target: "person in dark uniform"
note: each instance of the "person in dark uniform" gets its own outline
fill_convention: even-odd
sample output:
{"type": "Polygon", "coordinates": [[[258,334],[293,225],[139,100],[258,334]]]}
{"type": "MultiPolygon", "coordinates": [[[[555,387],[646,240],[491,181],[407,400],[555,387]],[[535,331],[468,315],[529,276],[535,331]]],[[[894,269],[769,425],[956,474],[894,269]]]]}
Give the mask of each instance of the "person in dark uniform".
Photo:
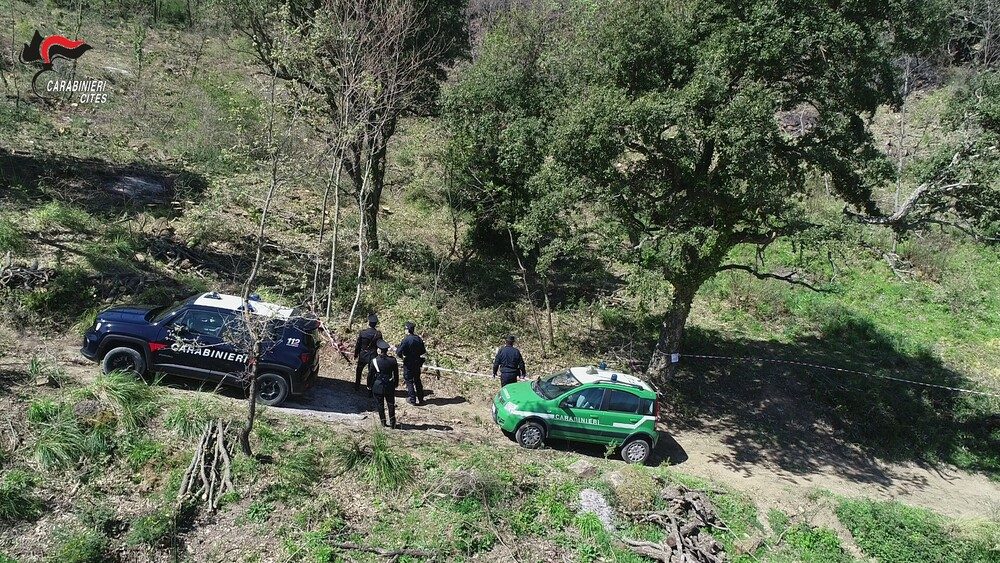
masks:
{"type": "Polygon", "coordinates": [[[405,329],[407,334],[399,344],[396,353],[402,359],[403,367],[403,377],[406,384],[408,395],[408,402],[415,405],[424,403],[424,392],[421,380],[421,369],[424,362],[424,356],[426,349],[421,337],[414,333],[415,326],[414,322],[405,322],[405,329]]]}
{"type": "Polygon", "coordinates": [[[391,428],[397,428],[395,412],[395,390],[398,386],[399,380],[399,368],[396,358],[388,355],[389,344],[380,338],[377,342],[378,354],[370,361],[367,383],[378,408],[380,419],[382,424],[391,428]],[[388,426],[386,422],[386,406],[388,410],[388,426]]]}
{"type": "Polygon", "coordinates": [[[376,355],[376,343],[383,339],[382,333],[375,328],[378,323],[377,315],[373,314],[368,317],[369,327],[359,332],[354,353],[357,364],[356,367],[356,379],[354,389],[356,392],[360,390],[360,384],[364,368],[369,364],[376,355]]]}
{"type": "Polygon", "coordinates": [[[526,371],[524,361],[520,351],[514,345],[515,339],[513,335],[506,337],[506,345],[499,349],[493,364],[493,377],[496,378],[499,369],[501,381],[501,387],[516,382],[518,377],[526,377],[526,371]]]}

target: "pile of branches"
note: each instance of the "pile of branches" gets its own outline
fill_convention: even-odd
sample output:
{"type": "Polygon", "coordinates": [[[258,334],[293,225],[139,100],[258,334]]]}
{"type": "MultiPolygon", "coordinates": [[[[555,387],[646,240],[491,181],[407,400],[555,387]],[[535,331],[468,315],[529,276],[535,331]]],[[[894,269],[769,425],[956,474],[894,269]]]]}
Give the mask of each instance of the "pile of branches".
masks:
{"type": "Polygon", "coordinates": [[[666,509],[655,511],[631,512],[624,513],[637,522],[657,524],[667,532],[665,540],[661,543],[656,543],[622,538],[622,542],[635,553],[665,563],[721,563],[728,560],[723,547],[710,533],[711,530],[729,530],[716,514],[714,506],[703,492],[689,489],[680,485],[670,485],[661,490],[661,496],[667,505],[666,509]]]}
{"type": "Polygon", "coordinates": [[[46,286],[50,280],[55,274],[55,270],[51,268],[28,267],[15,265],[8,263],[0,267],[0,288],[31,290],[46,286]]]}
{"type": "Polygon", "coordinates": [[[226,493],[236,491],[231,479],[231,457],[225,438],[229,424],[224,425],[220,419],[207,423],[198,447],[187,470],[184,475],[178,495],[178,504],[190,498],[205,500],[212,511],[218,508],[221,497],[226,493]]]}

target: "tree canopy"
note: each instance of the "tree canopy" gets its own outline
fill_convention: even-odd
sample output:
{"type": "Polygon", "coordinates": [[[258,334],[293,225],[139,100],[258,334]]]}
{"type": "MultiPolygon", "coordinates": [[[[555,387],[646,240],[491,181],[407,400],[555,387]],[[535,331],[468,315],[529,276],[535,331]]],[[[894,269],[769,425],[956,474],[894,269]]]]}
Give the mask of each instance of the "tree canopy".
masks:
{"type": "Polygon", "coordinates": [[[827,176],[832,192],[860,214],[880,215],[872,193],[893,178],[894,168],[879,148],[867,124],[878,107],[901,102],[897,57],[935,45],[946,13],[938,2],[860,0],[852,2],[616,0],[608,3],[571,2],[542,14],[515,14],[489,34],[481,54],[445,98],[456,168],[466,173],[466,205],[475,212],[477,233],[513,228],[539,251],[563,235],[539,233],[539,225],[591,232],[593,245],[609,259],[623,260],[660,273],[674,291],[650,365],[657,374],[670,375],[694,294],[703,283],[722,270],[739,269],[761,277],[794,278],[758,271],[755,265],[726,262],[734,249],[743,245],[762,246],[813,228],[800,203],[816,177],[827,176]]]}

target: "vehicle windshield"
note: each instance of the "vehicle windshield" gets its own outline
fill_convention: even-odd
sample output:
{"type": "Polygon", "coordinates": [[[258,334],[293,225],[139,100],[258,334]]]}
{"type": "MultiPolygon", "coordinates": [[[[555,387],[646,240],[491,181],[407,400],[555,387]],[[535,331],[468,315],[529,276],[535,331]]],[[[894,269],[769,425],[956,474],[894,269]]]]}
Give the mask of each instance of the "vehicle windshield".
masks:
{"type": "Polygon", "coordinates": [[[548,399],[553,399],[566,392],[580,385],[580,381],[575,378],[569,370],[566,370],[538,378],[533,384],[533,390],[539,395],[548,399]]]}
{"type": "Polygon", "coordinates": [[[157,307],[149,311],[146,315],[146,321],[154,323],[158,323],[181,306],[186,303],[194,300],[198,296],[195,296],[187,299],[176,301],[169,305],[157,307]]]}

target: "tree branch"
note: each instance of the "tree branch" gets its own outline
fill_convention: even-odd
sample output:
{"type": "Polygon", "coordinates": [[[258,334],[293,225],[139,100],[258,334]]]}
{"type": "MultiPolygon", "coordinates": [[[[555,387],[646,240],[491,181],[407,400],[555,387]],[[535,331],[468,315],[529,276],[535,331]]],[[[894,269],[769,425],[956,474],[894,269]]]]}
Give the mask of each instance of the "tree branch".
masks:
{"type": "Polygon", "coordinates": [[[918,186],[893,214],[887,216],[883,215],[875,216],[856,213],[845,207],[844,214],[858,222],[874,225],[895,225],[903,221],[914,208],[922,197],[930,193],[938,194],[951,192],[961,188],[977,185],[975,183],[963,182],[956,182],[938,187],[929,183],[918,186]]]}
{"type": "Polygon", "coordinates": [[[761,280],[769,279],[773,279],[796,285],[802,286],[816,292],[823,293],[828,292],[828,289],[819,288],[812,284],[800,278],[798,272],[789,272],[785,274],[781,274],[772,272],[761,272],[752,267],[740,264],[723,264],[717,270],[717,272],[732,270],[737,270],[746,272],[761,280]]]}

